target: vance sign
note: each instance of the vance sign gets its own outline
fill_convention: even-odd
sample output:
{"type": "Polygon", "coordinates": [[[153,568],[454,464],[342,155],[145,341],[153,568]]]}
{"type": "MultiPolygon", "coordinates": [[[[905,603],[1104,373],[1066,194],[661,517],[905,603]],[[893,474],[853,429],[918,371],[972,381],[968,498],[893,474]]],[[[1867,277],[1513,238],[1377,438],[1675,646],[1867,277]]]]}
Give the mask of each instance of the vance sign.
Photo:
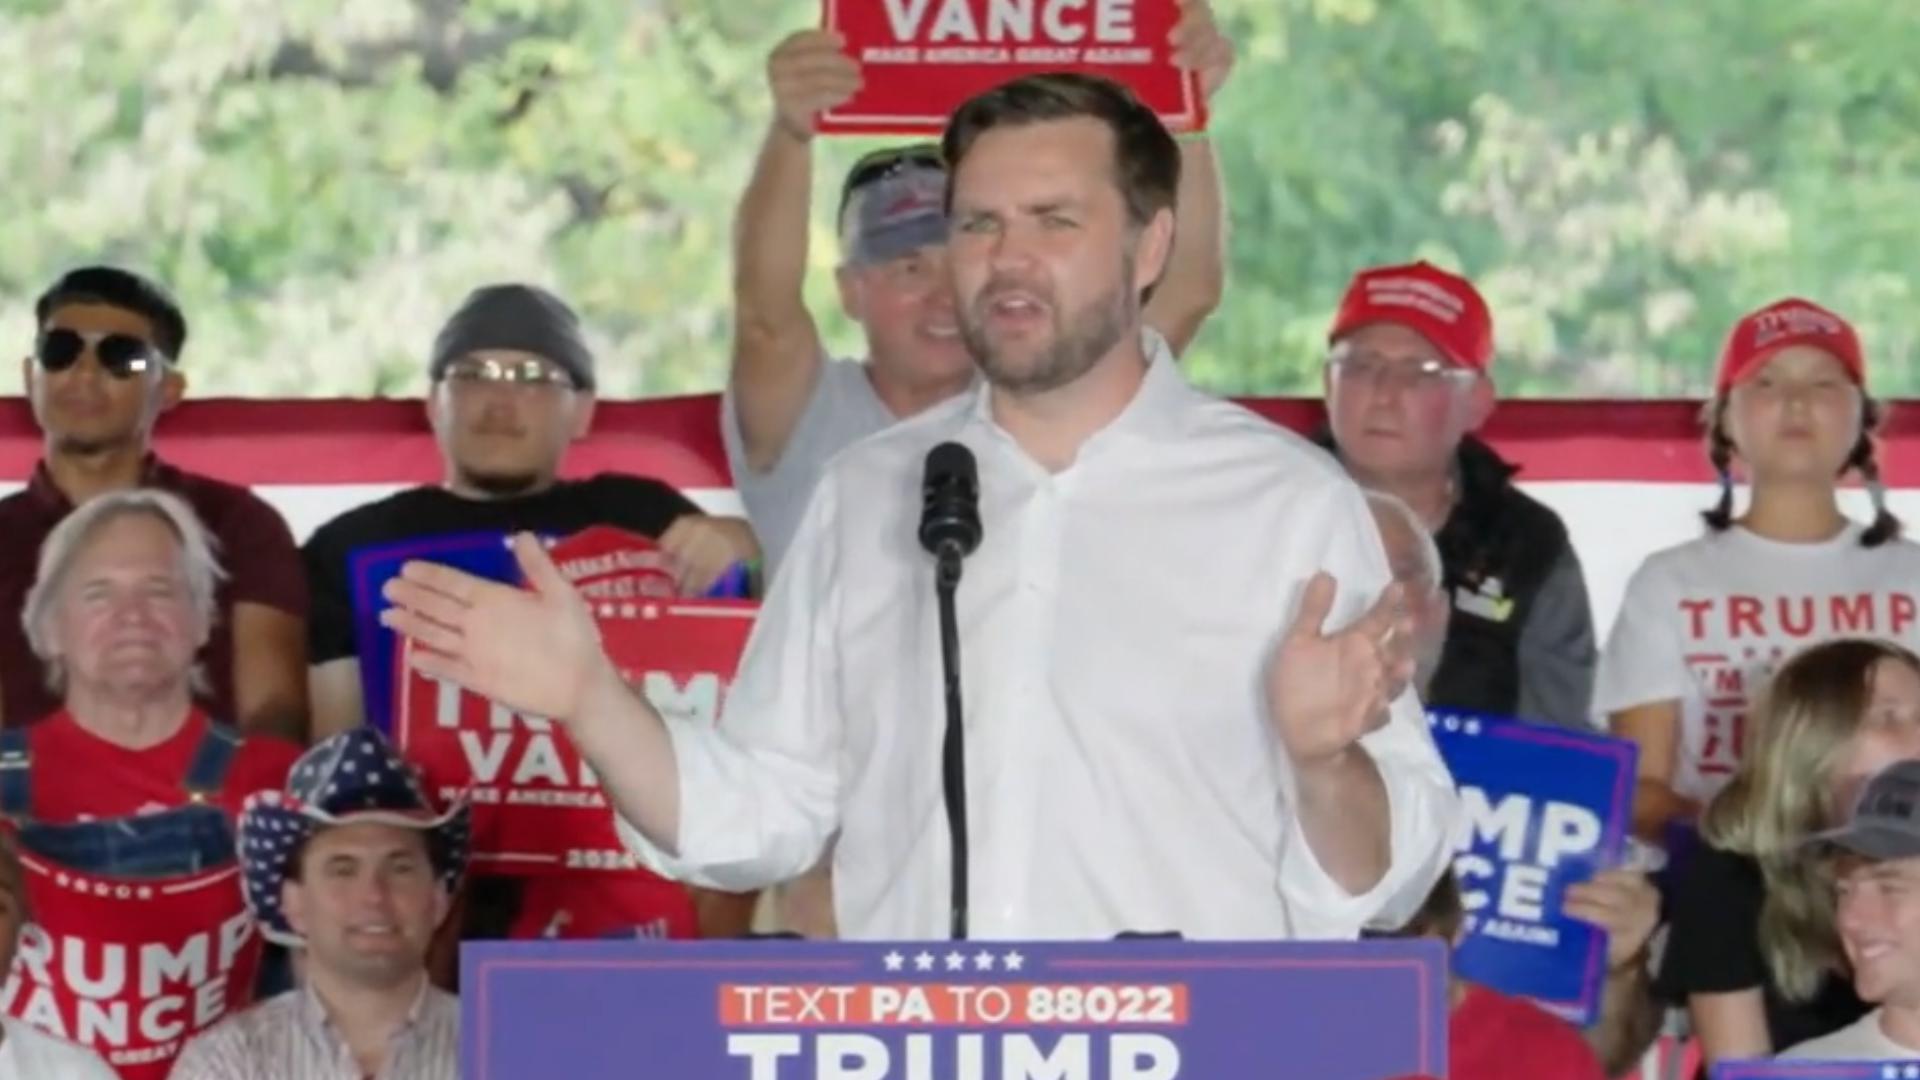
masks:
{"type": "Polygon", "coordinates": [[[820,130],[832,132],[927,134],[940,132],[953,109],[970,97],[1017,77],[1048,71],[1077,71],[1104,76],[1126,84],[1174,130],[1198,130],[1205,125],[1204,101],[1196,77],[1173,66],[1167,40],[1180,14],[1175,0],[824,0],[824,25],[844,35],[849,53],[862,65],[863,89],[844,105],[821,114],[820,130]]]}

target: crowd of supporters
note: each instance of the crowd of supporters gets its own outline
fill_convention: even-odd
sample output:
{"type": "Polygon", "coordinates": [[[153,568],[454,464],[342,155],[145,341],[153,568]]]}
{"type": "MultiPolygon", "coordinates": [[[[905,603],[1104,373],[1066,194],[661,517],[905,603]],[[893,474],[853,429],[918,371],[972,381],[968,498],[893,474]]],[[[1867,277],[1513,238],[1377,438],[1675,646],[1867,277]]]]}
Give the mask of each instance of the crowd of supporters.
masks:
{"type": "MultiPolygon", "coordinates": [[[[907,936],[942,906],[934,848],[872,835],[900,789],[883,778],[839,778],[840,821],[811,792],[782,819],[751,820],[721,782],[741,748],[677,743],[679,803],[664,826],[656,803],[622,797],[622,754],[597,751],[630,843],[654,872],[581,880],[467,874],[468,807],[438,804],[367,716],[350,557],[365,546],[468,532],[563,534],[610,525],[657,542],[683,596],[702,596],[743,570],[770,611],[743,678],[745,710],[790,692],[815,707],[813,622],[827,605],[864,612],[846,662],[899,665],[866,683],[876,698],[931,693],[939,674],[876,647],[932,614],[901,599],[903,536],[877,540],[903,492],[854,506],[918,464],[917,427],[988,425],[1019,449],[984,463],[985,484],[1016,492],[1023,558],[1077,544],[1071,568],[1009,563],[1010,599],[965,645],[1045,706],[1028,742],[988,742],[1009,764],[983,798],[1066,806],[1078,776],[1054,727],[1099,743],[1109,721],[1148,746],[1158,726],[1192,722],[1219,758],[1257,756],[1270,732],[1224,693],[1207,723],[1163,711],[1200,678],[1227,686],[1270,658],[1233,643],[1285,625],[1240,599],[1330,573],[1338,582],[1298,602],[1351,627],[1318,639],[1319,621],[1287,629],[1263,708],[1309,712],[1308,661],[1365,664],[1366,708],[1337,745],[1275,717],[1291,765],[1280,790],[1307,807],[1320,769],[1358,768],[1388,796],[1375,807],[1387,857],[1307,814],[1252,829],[1275,854],[1250,865],[1213,831],[1244,821],[1252,780],[1114,758],[1140,827],[1112,836],[1038,823],[1043,840],[1080,845],[1089,880],[1040,875],[1054,902],[1046,919],[983,903],[979,920],[998,936],[1066,936],[1139,918],[1194,936],[1460,935],[1463,901],[1446,863],[1445,798],[1421,803],[1438,763],[1413,702],[1629,738],[1639,751],[1632,820],[1645,863],[1604,869],[1569,891],[1565,912],[1609,931],[1601,1020],[1582,1032],[1527,1003],[1456,978],[1451,992],[1453,1077],[1616,1077],[1634,1068],[1662,1029],[1698,1040],[1706,1061],[1766,1056],[1920,1058],[1920,556],[1884,505],[1866,346],[1842,316],[1800,298],[1765,303],[1728,330],[1702,447],[1724,489],[1694,539],[1645,560],[1602,646],[1568,529],[1474,433],[1495,407],[1495,317],[1470,280],[1425,263],[1361,269],[1327,328],[1324,428],[1298,438],[1193,391],[1177,363],[1224,293],[1225,201],[1205,134],[1173,139],[1111,85],[1044,78],[968,105],[943,146],[903,146],[863,158],[843,181],[837,218],[840,298],[866,339],[864,357],[831,358],[806,307],[813,118],[857,89],[859,69],[830,34],[808,31],[780,44],[768,62],[774,113],[737,217],[734,349],[718,422],[746,519],[711,515],[658,479],[623,472],[563,480],[567,448],[591,430],[597,360],[564,300],[526,283],[477,287],[425,349],[428,418],[443,454],[443,479],[349,510],[298,543],[275,509],[245,488],[167,465],[151,448],[155,420],[187,391],[189,319],[160,282],[111,265],[73,269],[45,288],[24,383],[46,450],[25,487],[1,502],[0,647],[0,958],[8,959],[37,902],[21,859],[137,881],[239,866],[230,898],[267,940],[247,1007],[184,1043],[175,1078],[457,1076],[457,941],[517,937],[907,936]],[[1220,653],[1174,664],[1145,648],[1167,625],[1105,627],[1080,595],[1160,574],[1177,609],[1211,605],[1177,647],[1220,653]],[[1114,355],[1134,364],[1110,411],[988,412],[1097,378],[1114,355]],[[1101,206],[1050,192],[1052,156],[1107,185],[1125,272],[1106,294],[1101,206]],[[1220,890],[1154,898],[1160,855],[1175,851],[1220,890]],[[1279,543],[1234,545],[1224,533],[1268,502],[1279,543]],[[1837,489],[1852,474],[1873,496],[1873,520],[1849,521],[1837,489]],[[1015,179],[960,193],[958,167],[1002,164],[1015,179]],[[764,831],[748,856],[708,828],[714,817],[764,831]],[[1051,332],[1061,345],[1022,368],[1008,343],[1051,332]],[[990,140],[1031,129],[1045,149],[1017,155],[990,140]],[[1208,534],[1212,553],[1154,561],[1208,534]]],[[[99,1055],[9,1017],[0,1036],[0,1078],[112,1076],[99,1055]]],[[[1180,59],[1212,95],[1229,82],[1234,53],[1196,2],[1176,32],[1180,59]]],[[[831,760],[841,728],[814,717],[797,740],[831,760]]],[[[779,741],[784,730],[756,715],[730,726],[730,739],[779,741]]],[[[1344,682],[1327,684],[1328,716],[1348,710],[1344,682]]],[[[988,816],[983,847],[1008,844],[988,816]]]]}

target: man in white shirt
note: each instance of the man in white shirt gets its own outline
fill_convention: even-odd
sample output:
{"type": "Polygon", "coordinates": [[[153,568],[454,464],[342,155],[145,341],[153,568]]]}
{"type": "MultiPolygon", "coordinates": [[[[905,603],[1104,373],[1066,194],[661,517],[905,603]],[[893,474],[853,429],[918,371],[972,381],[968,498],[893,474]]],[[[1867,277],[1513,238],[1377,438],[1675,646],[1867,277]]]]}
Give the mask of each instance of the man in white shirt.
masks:
{"type": "MultiPolygon", "coordinates": [[[[37,1029],[12,1016],[0,1017],[0,1080],[115,1080],[115,1072],[94,1052],[37,1029]]],[[[11,972],[22,926],[30,919],[30,907],[24,872],[10,830],[0,830],[0,973],[11,972]]]]}
{"type": "MultiPolygon", "coordinates": [[[[1814,837],[1810,846],[1839,854],[1829,862],[1836,882],[1836,925],[1858,996],[1879,1006],[1860,1020],[1835,1032],[1794,1046],[1779,1055],[1782,1059],[1812,1061],[1920,1061],[1920,760],[1895,762],[1874,776],[1864,788],[1846,825],[1814,837]]],[[[1883,665],[1910,681],[1915,676],[1896,664],[1883,665]]]]}
{"type": "MultiPolygon", "coordinates": [[[[801,517],[828,461],[847,446],[967,390],[975,369],[959,337],[947,261],[946,168],[936,146],[924,143],[879,149],[854,163],[842,184],[836,222],[843,258],[834,275],[842,308],[861,328],[867,359],[831,359],[803,295],[809,250],[814,134],[817,113],[843,105],[859,88],[862,68],[838,34],[813,28],[790,35],[771,52],[767,69],[774,111],[734,222],[734,338],[721,427],[735,484],[761,543],[769,575],[783,564],[801,517]]],[[[1179,355],[1217,305],[1225,279],[1223,201],[1215,156],[1206,132],[1194,132],[1182,140],[1182,183],[1178,200],[1179,244],[1145,317],[1179,355]]],[[[1195,72],[1209,102],[1229,77],[1235,49],[1217,27],[1207,0],[1181,0],[1182,16],[1171,38],[1174,62],[1195,72]]]]}
{"type": "Polygon", "coordinates": [[[952,166],[950,251],[962,327],[984,385],[844,452],[827,471],[762,615],[717,730],[668,723],[623,685],[599,648],[586,609],[531,540],[516,544],[534,591],[498,587],[447,568],[413,564],[388,589],[387,624],[423,644],[422,670],[562,723],[604,782],[636,853],[669,874],[730,889],[763,885],[805,870],[838,828],[834,873],[838,925],[847,938],[922,939],[947,935],[951,859],[941,791],[942,677],[931,561],[916,544],[923,461],[937,443],[960,441],[977,457],[983,538],[959,587],[957,620],[965,691],[972,935],[983,938],[1104,938],[1125,930],[1174,931],[1201,938],[1352,937],[1393,898],[1423,895],[1439,874],[1453,805],[1450,782],[1410,691],[1409,630],[1363,499],[1330,458],[1278,427],[1188,386],[1157,337],[1143,333],[1142,298],[1168,262],[1180,157],[1166,128],[1121,86],[1082,75],[1045,75],[1012,82],[961,107],[943,143],[952,166]]]}

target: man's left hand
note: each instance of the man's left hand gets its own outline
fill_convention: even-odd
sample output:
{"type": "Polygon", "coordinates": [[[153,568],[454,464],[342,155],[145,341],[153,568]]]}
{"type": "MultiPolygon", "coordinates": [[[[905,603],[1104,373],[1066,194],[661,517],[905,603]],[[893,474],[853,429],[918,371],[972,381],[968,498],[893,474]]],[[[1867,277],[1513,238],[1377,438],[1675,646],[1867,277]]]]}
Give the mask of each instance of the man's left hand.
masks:
{"type": "Polygon", "coordinates": [[[1398,585],[1390,586],[1365,614],[1341,631],[1329,633],[1322,629],[1337,594],[1334,578],[1321,571],[1306,584],[1297,614],[1268,670],[1267,691],[1270,716],[1291,759],[1298,769],[1335,762],[1363,736],[1387,723],[1389,703],[1405,689],[1414,669],[1411,642],[1413,625],[1398,585]]]}
{"type": "Polygon", "coordinates": [[[688,514],[677,519],[659,539],[659,548],[669,556],[681,596],[700,596],[709,591],[733,565],[759,558],[760,548],[748,522],[743,519],[696,514],[688,514]]]}

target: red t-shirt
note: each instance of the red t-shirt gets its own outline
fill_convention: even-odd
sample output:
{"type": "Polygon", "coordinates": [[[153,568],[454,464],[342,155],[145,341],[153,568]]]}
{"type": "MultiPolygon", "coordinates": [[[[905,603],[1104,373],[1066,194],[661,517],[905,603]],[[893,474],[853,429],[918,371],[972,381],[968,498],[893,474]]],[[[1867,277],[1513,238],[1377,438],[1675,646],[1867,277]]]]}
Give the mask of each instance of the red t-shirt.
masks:
{"type": "MultiPolygon", "coordinates": [[[[186,775],[211,721],[196,708],[178,733],[161,743],[139,750],[126,749],[85,730],[63,708],[27,731],[31,760],[31,818],[49,824],[134,816],[178,807],[187,804],[186,775]]],[[[291,742],[253,735],[244,739],[233,755],[218,804],[230,817],[237,817],[246,796],[262,790],[282,789],[302,749],[291,742]]]]}
{"type": "Polygon", "coordinates": [[[1596,1053],[1575,1028],[1528,1001],[1471,985],[1459,1005],[1452,1010],[1449,1023],[1451,1080],[1608,1080],[1596,1053]]]}

